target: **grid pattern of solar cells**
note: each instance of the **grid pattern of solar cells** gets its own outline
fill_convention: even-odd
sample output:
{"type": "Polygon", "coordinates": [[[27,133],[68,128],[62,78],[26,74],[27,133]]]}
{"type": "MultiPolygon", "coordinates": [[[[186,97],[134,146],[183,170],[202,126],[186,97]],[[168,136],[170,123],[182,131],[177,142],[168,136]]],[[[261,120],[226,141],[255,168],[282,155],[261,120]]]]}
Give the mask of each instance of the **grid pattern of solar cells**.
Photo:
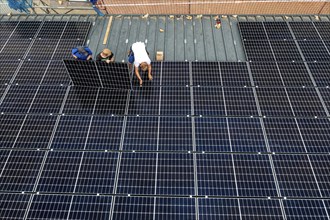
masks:
{"type": "MultiPolygon", "coordinates": [[[[299,31],[306,26],[306,30],[320,30],[323,26],[298,25],[293,28],[285,23],[268,22],[240,25],[247,48],[260,48],[252,54],[256,58],[251,62],[227,63],[215,62],[165,62],[153,63],[153,81],[148,81],[146,75],[142,75],[145,84],[141,89],[133,79],[134,90],[130,91],[71,86],[63,62],[59,61],[75,43],[83,42],[89,28],[89,23],[50,22],[20,24],[33,31],[25,31],[21,26],[14,35],[18,22],[7,22],[1,25],[6,27],[7,39],[32,41],[25,54],[12,54],[22,60],[1,61],[0,109],[0,200],[1,206],[0,219],[217,219],[329,219],[330,203],[330,176],[329,169],[330,137],[328,73],[328,63],[315,62],[306,64],[298,44],[316,35],[299,31]],[[46,50],[42,55],[34,53],[43,39],[55,40],[60,39],[53,50],[46,50]],[[32,57],[45,57],[38,61],[32,57]]],[[[326,31],[320,32],[320,36],[328,36],[326,31]]]]}

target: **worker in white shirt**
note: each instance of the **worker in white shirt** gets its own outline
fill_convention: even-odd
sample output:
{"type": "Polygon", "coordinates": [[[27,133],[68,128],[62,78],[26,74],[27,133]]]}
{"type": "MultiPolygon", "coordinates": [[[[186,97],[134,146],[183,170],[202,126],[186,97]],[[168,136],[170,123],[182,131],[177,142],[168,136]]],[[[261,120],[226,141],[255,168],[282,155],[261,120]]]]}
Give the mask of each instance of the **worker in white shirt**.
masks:
{"type": "Polygon", "coordinates": [[[131,67],[133,63],[134,65],[134,71],[140,83],[140,87],[141,85],[142,87],[143,81],[140,75],[139,68],[141,68],[141,70],[145,72],[148,71],[148,79],[150,80],[154,79],[152,78],[151,69],[152,69],[151,65],[151,61],[147,52],[145,44],[142,42],[136,42],[131,46],[128,57],[128,61],[131,67]]]}

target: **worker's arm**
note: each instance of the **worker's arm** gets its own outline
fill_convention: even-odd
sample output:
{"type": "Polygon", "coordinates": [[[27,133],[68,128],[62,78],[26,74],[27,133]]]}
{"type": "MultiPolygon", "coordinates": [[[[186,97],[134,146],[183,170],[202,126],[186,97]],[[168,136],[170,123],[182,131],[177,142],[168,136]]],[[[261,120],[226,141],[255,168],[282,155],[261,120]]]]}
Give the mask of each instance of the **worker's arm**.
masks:
{"type": "Polygon", "coordinates": [[[78,49],[77,48],[73,48],[72,51],[72,55],[76,60],[77,58],[78,57],[74,54],[77,53],[78,49]]]}
{"type": "Polygon", "coordinates": [[[137,77],[140,83],[141,86],[143,82],[140,75],[139,71],[139,67],[134,66],[135,70],[135,74],[137,77]]]}
{"type": "Polygon", "coordinates": [[[148,67],[148,75],[150,79],[152,69],[151,64],[149,64],[148,67]]]}

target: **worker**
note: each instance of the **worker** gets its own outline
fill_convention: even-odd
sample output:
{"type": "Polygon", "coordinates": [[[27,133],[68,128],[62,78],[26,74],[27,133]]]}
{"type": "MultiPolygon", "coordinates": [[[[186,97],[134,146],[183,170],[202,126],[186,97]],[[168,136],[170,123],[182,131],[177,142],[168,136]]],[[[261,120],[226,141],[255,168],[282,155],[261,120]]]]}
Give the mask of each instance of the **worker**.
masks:
{"type": "Polygon", "coordinates": [[[88,60],[92,60],[92,51],[86,46],[79,46],[77,47],[72,49],[72,54],[75,59],[84,61],[88,60]]]}
{"type": "Polygon", "coordinates": [[[107,63],[114,62],[114,55],[111,50],[110,50],[106,48],[102,50],[103,51],[99,53],[96,57],[96,61],[103,61],[107,63]]]}
{"type": "Polygon", "coordinates": [[[151,61],[149,57],[144,43],[142,42],[136,42],[131,46],[128,57],[128,60],[130,67],[134,64],[134,71],[139,81],[141,87],[143,83],[143,81],[140,75],[139,68],[141,68],[141,70],[145,72],[148,71],[148,79],[150,80],[154,79],[152,78],[151,69],[152,69],[151,65],[151,61]]]}

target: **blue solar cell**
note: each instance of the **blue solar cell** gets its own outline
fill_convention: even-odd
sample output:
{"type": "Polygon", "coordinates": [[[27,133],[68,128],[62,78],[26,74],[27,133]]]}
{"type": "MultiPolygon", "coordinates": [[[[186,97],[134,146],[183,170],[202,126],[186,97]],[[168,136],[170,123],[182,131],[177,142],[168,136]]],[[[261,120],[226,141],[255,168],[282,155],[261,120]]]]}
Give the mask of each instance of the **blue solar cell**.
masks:
{"type": "Polygon", "coordinates": [[[254,196],[265,197],[272,196],[270,197],[278,196],[277,194],[275,182],[269,158],[269,156],[265,155],[233,155],[234,165],[237,184],[237,188],[239,196],[254,196]]]}
{"type": "Polygon", "coordinates": [[[158,136],[158,132],[159,118],[157,117],[128,117],[125,130],[125,134],[123,146],[123,150],[133,150],[156,151],[158,146],[157,143],[158,136]]]}
{"type": "Polygon", "coordinates": [[[123,122],[124,118],[122,117],[100,116],[93,116],[93,119],[91,124],[90,127],[88,138],[86,146],[86,149],[95,150],[119,150],[119,147],[121,138],[123,122]]]}
{"type": "Polygon", "coordinates": [[[121,157],[121,161],[119,170],[119,174],[116,193],[120,194],[147,195],[154,194],[156,185],[155,184],[156,173],[157,161],[157,153],[123,153],[121,157]]]}
{"type": "Polygon", "coordinates": [[[241,216],[239,208],[238,200],[234,199],[218,199],[208,198],[206,199],[198,199],[198,208],[199,220],[216,220],[226,218],[233,220],[240,220],[241,216]]]}
{"type": "Polygon", "coordinates": [[[14,146],[14,148],[25,148],[23,149],[29,148],[36,149],[43,148],[47,148],[49,144],[55,125],[57,117],[56,116],[42,115],[27,115],[23,125],[20,129],[19,135],[15,141],[14,146]]]}
{"type": "MultiPolygon", "coordinates": [[[[37,191],[42,192],[65,193],[70,193],[74,192],[75,186],[76,181],[79,173],[79,169],[81,164],[81,160],[83,153],[81,152],[57,152],[49,152],[42,171],[37,187],[37,191]]],[[[44,210],[48,210],[45,207],[44,210]]]]}
{"type": "Polygon", "coordinates": [[[325,207],[322,201],[323,200],[283,200],[283,204],[287,219],[296,219],[307,220],[314,219],[323,220],[328,219],[328,215],[325,207]]]}
{"type": "Polygon", "coordinates": [[[85,147],[89,129],[91,121],[91,116],[61,116],[54,135],[52,142],[51,148],[58,149],[75,150],[80,149],[84,149],[85,147]]]}
{"type": "Polygon", "coordinates": [[[197,169],[198,191],[198,195],[209,196],[237,196],[236,186],[235,179],[235,172],[233,166],[233,159],[231,155],[223,154],[197,154],[197,169]]]}
{"type": "Polygon", "coordinates": [[[25,212],[29,202],[31,195],[17,194],[0,194],[0,202],[1,206],[0,219],[23,219],[24,217],[25,212]]]}
{"type": "Polygon", "coordinates": [[[0,106],[0,110],[1,112],[10,113],[26,113],[30,110],[31,103],[38,89],[38,86],[25,86],[11,85],[9,88],[8,92],[7,92],[3,101],[0,106]]]}
{"type": "Polygon", "coordinates": [[[228,116],[258,116],[257,104],[256,103],[254,94],[252,88],[224,88],[223,87],[226,106],[226,111],[228,116]]]}
{"type": "Polygon", "coordinates": [[[168,117],[160,117],[159,133],[159,137],[158,150],[163,151],[193,151],[192,134],[192,119],[187,117],[178,118],[168,117]]]}
{"type": "Polygon", "coordinates": [[[27,191],[32,191],[36,181],[45,153],[46,152],[40,151],[12,151],[9,156],[3,169],[2,169],[0,181],[0,191],[12,191],[16,192],[27,191]],[[24,167],[24,169],[21,168],[24,167]]]}
{"type": "Polygon", "coordinates": [[[230,146],[228,130],[227,126],[227,122],[225,118],[196,118],[195,121],[196,144],[196,150],[199,151],[223,152],[230,152],[231,150],[230,146]]]}
{"type": "Polygon", "coordinates": [[[69,211],[71,202],[72,200],[72,196],[66,195],[34,195],[34,196],[27,215],[27,219],[66,219],[68,216],[69,211]]]}
{"type": "Polygon", "coordinates": [[[272,157],[279,186],[280,191],[282,196],[291,197],[321,197],[320,192],[317,186],[316,180],[314,175],[307,155],[274,155],[272,157]]]}
{"type": "Polygon", "coordinates": [[[112,197],[94,196],[74,196],[72,202],[69,213],[68,219],[78,219],[82,220],[99,219],[110,219],[110,212],[109,210],[111,209],[112,197]]]}
{"type": "Polygon", "coordinates": [[[98,194],[96,193],[105,194],[109,194],[113,193],[113,190],[115,182],[115,177],[118,157],[118,153],[98,152],[84,152],[83,156],[79,170],[79,175],[75,187],[75,193],[85,193],[98,194]]]}
{"type": "Polygon", "coordinates": [[[156,219],[165,220],[169,219],[173,220],[186,219],[196,219],[195,200],[196,199],[190,198],[156,198],[155,209],[155,217],[156,219]]]}
{"type": "Polygon", "coordinates": [[[267,150],[261,125],[260,119],[250,118],[228,118],[228,125],[231,143],[231,148],[233,152],[266,152],[267,150]]]}
{"type": "Polygon", "coordinates": [[[270,149],[273,152],[300,153],[307,153],[297,125],[295,119],[289,118],[267,118],[263,120],[266,134],[270,149]]]}
{"type": "Polygon", "coordinates": [[[154,201],[155,199],[151,197],[115,197],[114,200],[114,208],[112,216],[112,219],[129,220],[135,219],[138,220],[151,220],[153,219],[154,207],[154,201]]]}
{"type": "Polygon", "coordinates": [[[195,195],[194,184],[194,177],[193,158],[193,154],[183,154],[179,153],[175,154],[171,153],[161,153],[158,155],[157,174],[157,187],[156,194],[161,195],[195,195]]]}
{"type": "Polygon", "coordinates": [[[161,94],[161,115],[173,115],[180,116],[191,115],[191,113],[190,88],[182,87],[162,87],[161,94]]]}
{"type": "Polygon", "coordinates": [[[317,180],[318,185],[320,189],[322,197],[329,197],[330,195],[330,175],[329,171],[330,163],[330,156],[328,155],[309,155],[309,158],[311,162],[313,171],[315,176],[317,180]]]}
{"type": "Polygon", "coordinates": [[[152,87],[141,87],[143,88],[138,88],[130,93],[130,99],[128,113],[130,115],[158,115],[160,110],[159,104],[160,94],[160,88],[152,87]]]}
{"type": "Polygon", "coordinates": [[[193,95],[194,103],[194,115],[213,116],[226,116],[225,111],[223,93],[222,88],[216,87],[211,88],[207,87],[195,87],[194,89],[193,87],[193,91],[194,97],[193,95]]]}
{"type": "Polygon", "coordinates": [[[282,215],[281,206],[279,200],[274,200],[248,199],[240,199],[239,202],[242,218],[243,219],[251,220],[260,219],[282,220],[286,219],[285,218],[283,214],[282,215]]]}
{"type": "Polygon", "coordinates": [[[26,115],[1,115],[0,118],[0,148],[9,148],[13,147],[13,146],[22,126],[25,116],[26,115]]]}

